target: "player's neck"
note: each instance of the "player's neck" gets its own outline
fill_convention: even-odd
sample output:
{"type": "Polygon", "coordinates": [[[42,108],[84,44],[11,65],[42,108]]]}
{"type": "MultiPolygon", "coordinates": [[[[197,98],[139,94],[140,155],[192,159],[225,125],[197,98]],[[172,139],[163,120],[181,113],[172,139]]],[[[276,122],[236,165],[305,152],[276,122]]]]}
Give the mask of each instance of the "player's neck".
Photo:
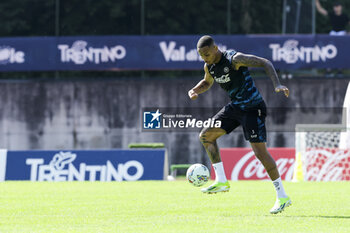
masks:
{"type": "Polygon", "coordinates": [[[214,64],[220,63],[218,62],[220,61],[222,56],[222,52],[219,50],[218,50],[216,55],[216,59],[214,60],[214,64]]]}

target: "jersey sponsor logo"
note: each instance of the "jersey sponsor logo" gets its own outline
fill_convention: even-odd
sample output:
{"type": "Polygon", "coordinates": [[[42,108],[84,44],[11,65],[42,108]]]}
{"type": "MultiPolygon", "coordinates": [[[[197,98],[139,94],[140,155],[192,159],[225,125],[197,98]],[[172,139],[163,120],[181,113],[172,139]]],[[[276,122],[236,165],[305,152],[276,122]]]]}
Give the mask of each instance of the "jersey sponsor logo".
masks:
{"type": "Polygon", "coordinates": [[[222,75],[222,76],[218,78],[215,76],[214,78],[217,83],[226,83],[230,81],[230,79],[229,74],[225,74],[227,75],[222,75]]]}
{"type": "Polygon", "coordinates": [[[2,65],[18,63],[24,63],[25,61],[24,56],[25,58],[25,53],[22,51],[16,51],[16,49],[12,47],[8,46],[0,46],[0,64],[2,65]]]}
{"type": "Polygon", "coordinates": [[[288,64],[293,64],[299,61],[302,61],[307,63],[320,61],[324,62],[328,59],[334,59],[337,55],[337,48],[333,44],[329,44],[324,46],[320,46],[316,45],[314,47],[310,47],[298,46],[299,41],[292,39],[284,42],[282,46],[276,43],[271,43],[269,46],[270,49],[272,49],[272,61],[284,61],[288,64]]]}
{"type": "Polygon", "coordinates": [[[88,43],[83,40],[78,40],[73,43],[71,47],[66,44],[58,44],[58,48],[60,52],[60,56],[61,62],[72,62],[78,65],[84,64],[88,62],[96,64],[102,63],[113,62],[117,60],[123,59],[126,55],[126,51],[125,47],[121,45],[117,45],[113,47],[109,47],[105,46],[101,48],[87,47],[88,43]]]}
{"type": "Polygon", "coordinates": [[[76,153],[68,152],[60,152],[55,154],[49,164],[44,164],[44,158],[30,158],[26,159],[26,164],[30,166],[30,181],[71,181],[75,180],[82,181],[86,180],[91,181],[95,181],[99,177],[99,181],[109,181],[113,180],[120,181],[125,180],[134,181],[139,179],[143,176],[144,168],[142,164],[135,160],[130,160],[123,164],[119,163],[116,169],[111,161],[107,160],[106,164],[92,165],[88,165],[84,163],[80,163],[78,166],[74,166],[73,162],[77,157],[76,153]],[[127,173],[132,166],[137,171],[133,174],[127,173]]]}

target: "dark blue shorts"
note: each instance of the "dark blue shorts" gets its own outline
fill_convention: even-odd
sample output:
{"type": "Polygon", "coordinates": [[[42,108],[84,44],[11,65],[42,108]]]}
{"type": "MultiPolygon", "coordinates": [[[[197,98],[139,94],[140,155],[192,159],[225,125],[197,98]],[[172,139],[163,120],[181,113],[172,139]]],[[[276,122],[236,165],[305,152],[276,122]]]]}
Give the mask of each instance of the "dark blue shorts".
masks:
{"type": "Polygon", "coordinates": [[[215,120],[221,120],[221,128],[225,130],[228,135],[231,132],[236,128],[241,125],[242,125],[245,138],[247,140],[250,142],[266,142],[266,130],[265,126],[266,110],[266,106],[263,100],[262,102],[255,106],[247,109],[243,110],[236,106],[231,103],[228,104],[224,107],[214,116],[215,120]]]}

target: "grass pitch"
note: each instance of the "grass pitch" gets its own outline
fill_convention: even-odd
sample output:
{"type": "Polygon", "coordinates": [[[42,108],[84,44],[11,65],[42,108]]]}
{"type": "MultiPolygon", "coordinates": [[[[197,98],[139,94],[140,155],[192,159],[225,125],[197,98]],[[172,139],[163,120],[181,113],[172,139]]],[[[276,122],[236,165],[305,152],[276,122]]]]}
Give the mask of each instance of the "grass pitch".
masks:
{"type": "Polygon", "coordinates": [[[199,188],[195,188],[185,181],[176,181],[172,182],[162,181],[142,181],[138,182],[70,182],[56,183],[8,182],[0,183],[0,232],[350,232],[350,182],[334,182],[324,183],[318,182],[284,183],[285,188],[292,199],[293,205],[280,214],[276,215],[269,214],[269,209],[273,206],[275,199],[275,191],[271,182],[249,181],[231,182],[231,192],[208,195],[201,193],[199,188]]]}

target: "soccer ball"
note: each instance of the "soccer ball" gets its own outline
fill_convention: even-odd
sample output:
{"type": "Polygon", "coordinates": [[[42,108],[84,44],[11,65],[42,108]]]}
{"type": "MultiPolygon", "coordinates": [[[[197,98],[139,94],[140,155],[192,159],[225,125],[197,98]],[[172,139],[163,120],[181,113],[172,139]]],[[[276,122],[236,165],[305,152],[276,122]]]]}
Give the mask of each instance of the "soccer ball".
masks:
{"type": "Polygon", "coordinates": [[[210,176],[209,170],[208,169],[205,165],[196,163],[198,164],[194,164],[189,167],[186,174],[187,180],[192,184],[197,187],[204,185],[209,180],[210,176]]]}

